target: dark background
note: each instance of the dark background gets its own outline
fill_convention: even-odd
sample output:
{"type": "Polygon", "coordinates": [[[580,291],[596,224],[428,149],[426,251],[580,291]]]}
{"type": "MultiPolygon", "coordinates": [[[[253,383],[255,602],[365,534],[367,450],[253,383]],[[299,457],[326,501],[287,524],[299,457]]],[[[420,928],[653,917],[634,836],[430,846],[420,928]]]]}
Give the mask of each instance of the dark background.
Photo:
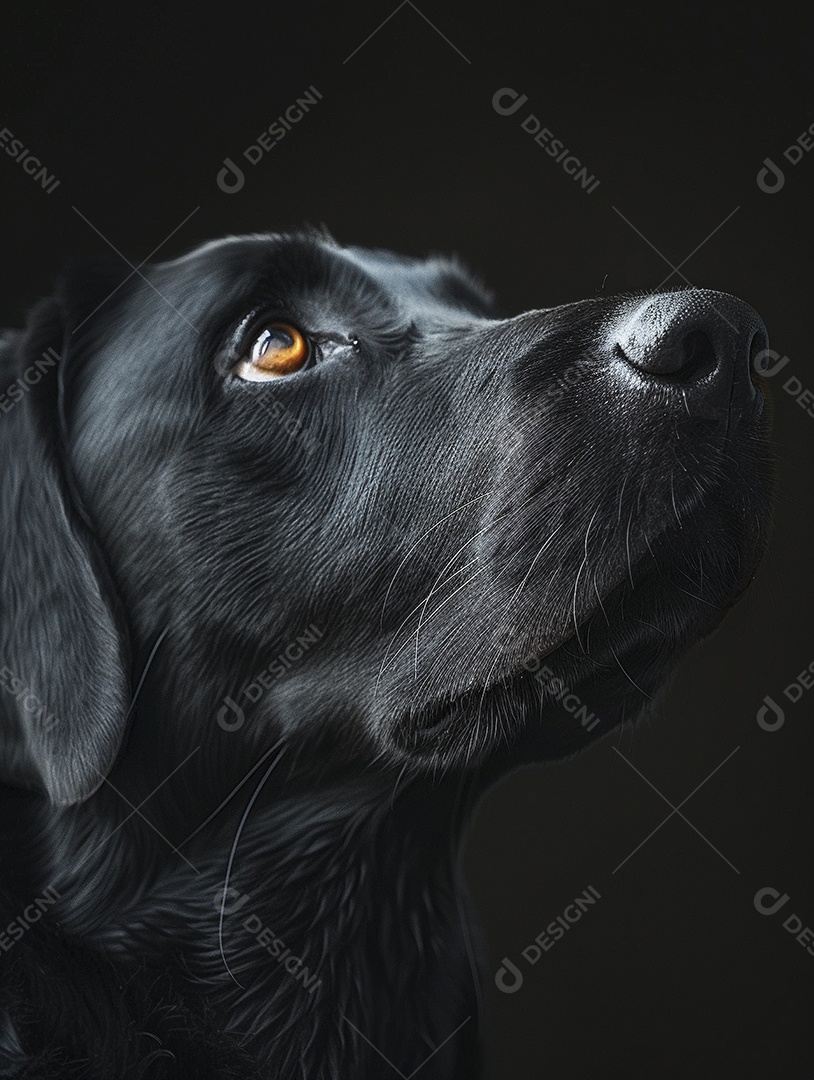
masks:
{"type": "Polygon", "coordinates": [[[814,120],[811,15],[800,5],[746,11],[681,4],[677,10],[558,3],[538,13],[513,2],[487,7],[409,1],[344,7],[285,6],[112,10],[89,4],[36,4],[6,19],[0,120],[61,182],[51,195],[2,152],[4,323],[16,326],[68,256],[114,254],[89,222],[136,265],[199,207],[160,250],[165,258],[216,235],[326,223],[341,242],[390,247],[414,254],[455,250],[496,289],[507,314],[608,292],[656,288],[698,246],[680,271],[691,283],[734,292],[761,311],[774,348],[791,359],[773,381],[779,482],[772,549],[753,588],[717,634],[687,658],[664,705],[649,722],[563,764],[530,768],[505,779],[480,806],[464,864],[482,920],[490,961],[486,1002],[488,1078],[810,1077],[813,956],[782,925],[791,913],[814,928],[810,819],[813,689],[792,706],[782,692],[814,658],[811,469],[814,422],[782,383],[814,389],[810,342],[814,151],[791,167],[782,153],[814,120]],[[255,167],[246,164],[243,190],[228,196],[215,183],[226,156],[234,159],[312,84],[323,98],[255,167]],[[593,194],[584,192],[519,126],[531,111],[601,180],[593,194]],[[521,958],[524,948],[589,885],[602,897],[534,967],[521,958]],[[522,967],[525,983],[512,995],[497,991],[492,977],[505,955],[522,967]],[[761,730],[755,716],[766,694],[786,704],[785,722],[776,732],[761,730]],[[524,108],[510,118],[495,113],[491,96],[506,85],[529,96],[524,108]],[[773,195],[760,191],[755,179],[767,155],[785,169],[785,185],[773,195]],[[790,898],[776,916],[758,914],[754,894],[769,885],[790,898]],[[713,776],[639,850],[633,851],[720,764],[713,776]]]}

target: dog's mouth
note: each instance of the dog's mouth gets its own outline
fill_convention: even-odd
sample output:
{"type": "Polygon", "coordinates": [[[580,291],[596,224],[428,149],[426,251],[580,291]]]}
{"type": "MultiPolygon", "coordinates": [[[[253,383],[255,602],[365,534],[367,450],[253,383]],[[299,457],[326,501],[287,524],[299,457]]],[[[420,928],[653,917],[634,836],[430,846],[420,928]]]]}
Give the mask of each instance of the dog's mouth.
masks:
{"type": "MultiPolygon", "coordinates": [[[[708,597],[694,595],[676,557],[675,537],[667,531],[651,548],[633,562],[623,579],[602,592],[553,639],[506,660],[491,678],[426,700],[413,702],[395,717],[391,731],[392,744],[420,767],[435,768],[475,762],[502,744],[511,745],[529,725],[540,729],[541,739],[555,747],[552,756],[568,753],[626,721],[632,721],[650,706],[670,669],[691,642],[711,631],[753,578],[765,541],[765,529],[760,525],[753,537],[739,544],[739,555],[708,597]],[[551,711],[570,714],[571,720],[553,719],[555,732],[549,740],[545,732],[551,711]],[[605,709],[605,703],[613,697],[616,704],[605,709]]],[[[702,543],[700,537],[683,551],[691,563],[702,543]]]]}
{"type": "Polygon", "coordinates": [[[399,748],[420,760],[426,757],[434,766],[440,757],[451,755],[457,758],[462,750],[469,758],[501,741],[509,742],[517,727],[519,713],[527,714],[530,709],[540,716],[546,700],[546,687],[550,688],[552,669],[557,657],[566,652],[578,655],[580,634],[584,626],[593,618],[595,611],[591,611],[582,622],[556,640],[528,651],[522,660],[513,662],[501,673],[481,683],[408,707],[395,719],[392,738],[399,748]]]}

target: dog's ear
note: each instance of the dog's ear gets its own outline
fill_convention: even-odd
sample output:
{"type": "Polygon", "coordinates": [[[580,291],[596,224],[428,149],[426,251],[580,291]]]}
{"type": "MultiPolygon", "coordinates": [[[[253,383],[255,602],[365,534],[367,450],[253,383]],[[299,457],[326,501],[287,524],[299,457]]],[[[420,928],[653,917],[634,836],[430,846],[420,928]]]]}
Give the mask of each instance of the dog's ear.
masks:
{"type": "Polygon", "coordinates": [[[0,337],[0,541],[0,776],[12,783],[44,787],[55,804],[66,805],[85,800],[100,784],[113,763],[124,735],[129,700],[127,640],[122,612],[85,508],[75,491],[63,444],[62,395],[71,337],[64,302],[49,299],[33,310],[25,332],[0,337]]]}

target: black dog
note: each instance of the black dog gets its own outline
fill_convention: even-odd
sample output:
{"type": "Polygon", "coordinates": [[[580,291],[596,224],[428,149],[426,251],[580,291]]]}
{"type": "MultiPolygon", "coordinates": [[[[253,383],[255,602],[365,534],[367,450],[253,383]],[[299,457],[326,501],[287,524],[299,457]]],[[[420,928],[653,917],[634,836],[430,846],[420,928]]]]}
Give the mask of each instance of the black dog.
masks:
{"type": "Polygon", "coordinates": [[[416,1073],[421,1079],[478,1076],[476,970],[455,858],[472,803],[487,784],[518,762],[566,756],[645,710],[681,653],[715,626],[754,573],[768,522],[767,416],[754,360],[767,345],[756,313],[730,295],[700,290],[590,300],[499,320],[485,291],[454,262],[345,248],[311,234],[226,239],[121,282],[104,267],[73,272],[2,345],[2,617],[0,637],[3,902],[0,909],[0,1041],[4,1076],[46,1078],[383,1078],[416,1073]]]}

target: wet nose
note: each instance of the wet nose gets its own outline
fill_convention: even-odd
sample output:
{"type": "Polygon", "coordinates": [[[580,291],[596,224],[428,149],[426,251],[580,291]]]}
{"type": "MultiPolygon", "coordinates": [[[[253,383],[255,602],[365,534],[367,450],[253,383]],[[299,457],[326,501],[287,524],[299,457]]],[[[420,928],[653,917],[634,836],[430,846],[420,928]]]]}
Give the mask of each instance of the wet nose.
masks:
{"type": "Polygon", "coordinates": [[[762,397],[755,378],[756,368],[768,347],[768,336],[763,322],[754,310],[735,296],[710,290],[695,289],[654,295],[637,304],[617,328],[614,350],[616,356],[638,372],[703,397],[711,403],[744,408],[762,397]]]}

